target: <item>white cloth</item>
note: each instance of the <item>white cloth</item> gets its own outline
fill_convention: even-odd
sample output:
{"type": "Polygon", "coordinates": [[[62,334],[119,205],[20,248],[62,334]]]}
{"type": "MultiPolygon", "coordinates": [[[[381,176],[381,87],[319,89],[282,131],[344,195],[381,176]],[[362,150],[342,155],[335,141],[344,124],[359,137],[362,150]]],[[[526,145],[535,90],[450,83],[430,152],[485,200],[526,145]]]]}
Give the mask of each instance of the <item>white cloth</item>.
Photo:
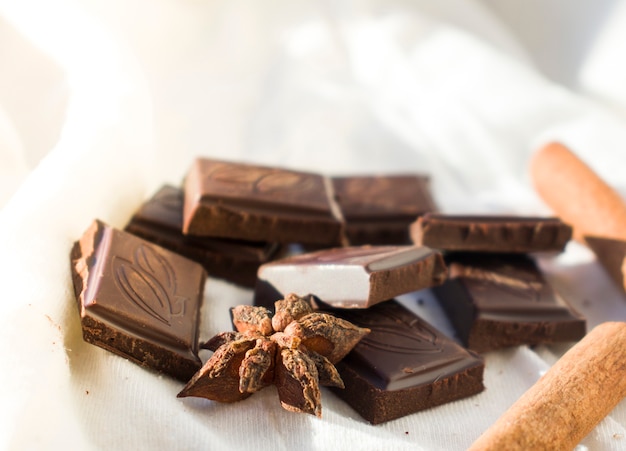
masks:
{"type": "MultiPolygon", "coordinates": [[[[0,444],[7,449],[402,449],[465,449],[566,350],[567,346],[523,347],[487,354],[484,393],[373,427],[329,391],[323,391],[323,419],[283,411],[272,387],[232,406],[175,397],[181,385],[82,341],[69,270],[69,248],[95,217],[121,228],[137,206],[164,182],[179,183],[193,158],[200,155],[281,165],[336,174],[417,170],[431,175],[437,203],[446,212],[488,212],[549,213],[529,184],[528,157],[537,146],[551,139],[566,142],[616,188],[626,191],[621,169],[626,162],[625,39],[626,7],[615,1],[539,2],[448,0],[439,2],[387,0],[316,2],[311,0],[180,2],[174,0],[0,1],[0,116],[0,202],[7,201],[0,211],[0,269],[3,299],[0,303],[0,444]]],[[[563,255],[540,261],[552,282],[588,320],[589,328],[606,320],[626,320],[626,300],[584,247],[571,243],[563,255]]],[[[251,292],[211,278],[206,286],[202,337],[230,328],[227,306],[251,302],[251,292]]],[[[621,403],[580,445],[595,450],[623,449],[626,444],[626,403],[621,403]]],[[[448,333],[451,328],[427,293],[405,296],[403,302],[448,333]]]]}

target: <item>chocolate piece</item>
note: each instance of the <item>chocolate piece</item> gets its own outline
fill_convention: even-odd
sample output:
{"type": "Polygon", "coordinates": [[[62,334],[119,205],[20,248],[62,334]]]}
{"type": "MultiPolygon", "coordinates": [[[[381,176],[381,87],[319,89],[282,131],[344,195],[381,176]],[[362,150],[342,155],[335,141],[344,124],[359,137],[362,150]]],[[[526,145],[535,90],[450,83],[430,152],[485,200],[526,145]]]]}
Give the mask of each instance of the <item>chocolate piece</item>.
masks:
{"type": "Polygon", "coordinates": [[[346,222],[346,233],[350,244],[355,245],[372,244],[383,245],[402,245],[411,244],[409,233],[409,226],[419,215],[437,210],[429,189],[429,178],[425,176],[406,174],[393,175],[332,177],[332,181],[336,198],[346,222]]]}
{"type": "Polygon", "coordinates": [[[73,282],[79,309],[84,340],[127,358],[139,364],[170,375],[186,382],[202,365],[197,353],[199,314],[206,274],[201,265],[125,232],[114,229],[99,221],[94,222],[79,241],[75,243],[71,253],[73,282]]]}
{"type": "Polygon", "coordinates": [[[571,238],[572,234],[572,228],[556,218],[501,216],[463,216],[436,214],[427,214],[415,220],[410,229],[411,237],[414,243],[446,251],[517,253],[544,252],[560,252],[571,238]]]}
{"type": "Polygon", "coordinates": [[[332,390],[351,406],[364,418],[372,424],[377,424],[478,393],[484,389],[483,378],[484,363],[481,358],[457,344],[397,302],[393,300],[373,306],[366,310],[330,310],[334,314],[357,325],[371,330],[342,361],[335,364],[345,384],[345,390],[332,390]]]}
{"type": "Polygon", "coordinates": [[[269,241],[327,245],[339,245],[345,241],[341,214],[333,196],[329,179],[316,174],[262,166],[197,158],[186,178],[183,223],[183,233],[190,235],[269,241]]]}
{"type": "Polygon", "coordinates": [[[256,280],[256,274],[259,266],[275,257],[279,253],[280,246],[275,243],[270,243],[203,237],[190,237],[182,234],[183,212],[183,189],[165,185],[135,213],[125,230],[143,238],[187,257],[203,265],[211,277],[221,278],[242,286],[253,287],[256,280]]]}
{"type": "Polygon", "coordinates": [[[268,306],[291,292],[302,296],[312,295],[317,299],[332,307],[355,308],[364,308],[400,295],[442,283],[448,275],[441,254],[426,247],[414,246],[358,246],[329,249],[290,257],[265,264],[259,268],[257,284],[255,291],[255,304],[268,306]]]}
{"type": "Polygon", "coordinates": [[[475,352],[484,352],[505,347],[525,344],[529,345],[577,340],[585,336],[585,320],[568,305],[552,288],[544,278],[533,260],[523,255],[451,254],[445,257],[449,265],[450,279],[441,286],[432,289],[444,309],[463,343],[475,352]]]}
{"type": "Polygon", "coordinates": [[[624,272],[626,269],[625,261],[626,257],[626,241],[593,236],[585,236],[584,240],[594,253],[600,263],[622,291],[625,286],[624,279],[624,272]]]}

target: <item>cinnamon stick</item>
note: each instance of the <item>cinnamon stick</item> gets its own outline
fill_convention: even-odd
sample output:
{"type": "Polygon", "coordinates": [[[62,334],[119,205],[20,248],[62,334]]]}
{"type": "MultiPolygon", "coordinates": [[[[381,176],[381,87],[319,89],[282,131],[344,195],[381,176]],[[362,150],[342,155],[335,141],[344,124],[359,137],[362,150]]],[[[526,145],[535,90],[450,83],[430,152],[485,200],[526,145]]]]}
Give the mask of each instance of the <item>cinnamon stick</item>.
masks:
{"type": "Polygon", "coordinates": [[[622,240],[626,240],[626,205],[620,195],[597,175],[591,168],[564,145],[559,143],[550,143],[537,151],[531,162],[530,169],[535,188],[546,203],[562,220],[574,227],[574,236],[581,241],[585,235],[622,240]]]}
{"type": "Polygon", "coordinates": [[[626,395],[626,322],[608,322],[595,327],[589,334],[566,353],[484,433],[471,445],[470,450],[565,450],[574,448],[626,395]]]}

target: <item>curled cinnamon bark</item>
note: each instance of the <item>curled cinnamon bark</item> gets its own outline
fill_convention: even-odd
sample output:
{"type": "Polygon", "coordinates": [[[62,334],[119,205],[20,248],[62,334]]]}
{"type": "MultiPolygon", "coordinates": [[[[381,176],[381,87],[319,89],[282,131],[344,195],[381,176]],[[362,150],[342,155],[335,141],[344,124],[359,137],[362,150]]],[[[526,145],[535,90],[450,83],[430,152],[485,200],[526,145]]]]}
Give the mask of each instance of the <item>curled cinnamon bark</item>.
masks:
{"type": "Polygon", "coordinates": [[[626,366],[626,322],[607,322],[596,327],[584,338],[566,353],[470,447],[470,451],[487,450],[561,450],[573,449],[626,395],[626,378],[624,374],[626,366]]]}

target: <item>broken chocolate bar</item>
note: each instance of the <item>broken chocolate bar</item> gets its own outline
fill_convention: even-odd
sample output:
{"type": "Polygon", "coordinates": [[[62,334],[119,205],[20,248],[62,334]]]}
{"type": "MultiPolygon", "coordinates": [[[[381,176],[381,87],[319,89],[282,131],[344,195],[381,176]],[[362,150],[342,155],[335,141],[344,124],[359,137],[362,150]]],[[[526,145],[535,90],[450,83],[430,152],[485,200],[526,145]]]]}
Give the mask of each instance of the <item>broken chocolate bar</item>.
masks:
{"type": "Polygon", "coordinates": [[[376,303],[388,300],[396,296],[440,284],[446,279],[447,271],[441,254],[426,247],[416,246],[355,246],[329,249],[294,256],[264,264],[259,268],[257,284],[255,288],[255,304],[269,306],[290,293],[295,293],[301,296],[313,295],[316,299],[332,307],[353,308],[366,308],[376,303]]]}
{"type": "Polygon", "coordinates": [[[341,362],[335,364],[345,384],[345,389],[333,391],[372,424],[378,424],[429,408],[476,394],[484,390],[483,381],[484,363],[480,357],[460,346],[393,299],[364,310],[329,310],[334,314],[370,331],[341,362]]]}
{"type": "Polygon", "coordinates": [[[73,282],[79,310],[84,340],[127,358],[139,364],[170,375],[186,382],[202,365],[197,353],[199,314],[206,274],[202,266],[186,258],[143,240],[133,235],[110,227],[100,221],[94,221],[80,240],[75,243],[71,253],[73,282]]]}
{"type": "Polygon", "coordinates": [[[410,227],[411,238],[415,244],[427,246],[444,251],[517,253],[545,252],[561,252],[572,236],[572,228],[557,218],[523,217],[509,216],[461,216],[430,213],[418,218],[410,227]]]}
{"type": "Polygon", "coordinates": [[[505,347],[526,344],[531,345],[564,341],[576,341],[583,337],[586,331],[585,320],[566,303],[549,285],[532,259],[524,255],[450,254],[445,257],[449,266],[450,278],[443,285],[433,288],[433,292],[442,306],[465,346],[477,352],[484,352],[505,347]]]}
{"type": "Polygon", "coordinates": [[[253,287],[255,283],[258,267],[276,256],[281,246],[277,244],[205,237],[190,237],[182,234],[183,212],[183,193],[182,189],[167,185],[161,188],[155,195],[140,207],[124,229],[129,232],[187,257],[203,265],[211,277],[221,278],[242,286],[253,287]]]}
{"type": "Polygon", "coordinates": [[[346,223],[346,234],[351,245],[371,244],[376,245],[402,245],[411,244],[409,233],[409,226],[419,216],[427,212],[437,211],[429,189],[429,177],[411,174],[397,174],[395,175],[358,176],[333,177],[332,181],[336,198],[346,223]]]}
{"type": "Polygon", "coordinates": [[[344,243],[343,221],[332,192],[332,186],[328,178],[316,174],[269,167],[207,159],[197,159],[186,177],[183,222],[183,234],[192,235],[287,243],[297,243],[332,246],[344,243]]]}

